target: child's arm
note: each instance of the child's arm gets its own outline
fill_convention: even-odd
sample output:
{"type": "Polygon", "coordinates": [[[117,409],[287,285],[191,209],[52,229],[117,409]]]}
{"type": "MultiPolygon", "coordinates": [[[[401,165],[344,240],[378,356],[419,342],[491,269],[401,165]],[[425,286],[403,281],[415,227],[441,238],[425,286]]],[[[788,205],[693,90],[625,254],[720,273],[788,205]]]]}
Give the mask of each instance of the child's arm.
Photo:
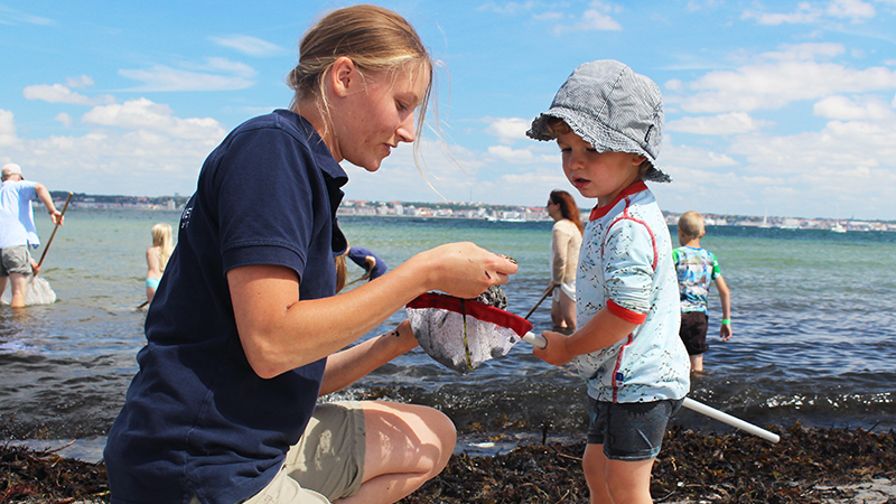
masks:
{"type": "Polygon", "coordinates": [[[723,315],[722,314],[723,321],[728,320],[728,324],[722,324],[720,328],[720,335],[721,341],[727,341],[733,334],[732,328],[730,322],[731,313],[730,300],[730,291],[721,275],[715,279],[715,284],[719,294],[723,315]]]}
{"type": "Polygon", "coordinates": [[[543,335],[548,342],[544,349],[535,347],[532,354],[553,365],[564,365],[573,360],[576,356],[591,353],[611,345],[628,336],[638,325],[624,320],[610,312],[608,308],[604,307],[600,310],[583,326],[568,336],[551,331],[544,331],[543,335]]]}

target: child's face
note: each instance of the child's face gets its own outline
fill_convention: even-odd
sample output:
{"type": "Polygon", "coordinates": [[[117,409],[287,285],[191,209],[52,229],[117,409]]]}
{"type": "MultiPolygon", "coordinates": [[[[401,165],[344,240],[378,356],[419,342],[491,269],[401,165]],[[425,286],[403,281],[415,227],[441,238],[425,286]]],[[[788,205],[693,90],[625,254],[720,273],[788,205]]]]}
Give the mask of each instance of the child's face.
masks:
{"type": "Polygon", "coordinates": [[[562,166],[565,174],[573,186],[585,197],[598,198],[598,206],[602,206],[611,202],[628,186],[640,179],[639,166],[646,158],[638,154],[609,151],[600,153],[588,142],[572,131],[557,134],[557,142],[562,154],[562,166]]]}

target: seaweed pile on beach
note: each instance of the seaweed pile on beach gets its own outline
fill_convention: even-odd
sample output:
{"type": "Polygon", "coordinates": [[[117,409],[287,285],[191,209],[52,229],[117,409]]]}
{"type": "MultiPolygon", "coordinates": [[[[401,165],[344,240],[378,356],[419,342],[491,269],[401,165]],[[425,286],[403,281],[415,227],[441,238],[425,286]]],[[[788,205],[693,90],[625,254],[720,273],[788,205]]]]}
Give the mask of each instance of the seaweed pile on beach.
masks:
{"type": "MultiPolygon", "coordinates": [[[[856,496],[854,485],[861,484],[870,488],[885,480],[896,483],[896,434],[842,429],[805,429],[798,424],[779,432],[782,442],[774,444],[743,433],[708,435],[673,427],[667,435],[653,472],[652,493],[656,502],[767,503],[885,502],[896,504],[894,487],[884,485],[872,500],[856,496]]],[[[403,500],[402,504],[421,504],[588,503],[588,494],[580,466],[584,442],[523,445],[507,453],[490,456],[454,455],[443,473],[403,500]]],[[[54,452],[37,452],[10,446],[0,447],[0,502],[47,503],[109,502],[108,488],[104,466],[60,458],[54,452]]],[[[505,436],[495,435],[492,440],[501,441],[505,436]]]]}

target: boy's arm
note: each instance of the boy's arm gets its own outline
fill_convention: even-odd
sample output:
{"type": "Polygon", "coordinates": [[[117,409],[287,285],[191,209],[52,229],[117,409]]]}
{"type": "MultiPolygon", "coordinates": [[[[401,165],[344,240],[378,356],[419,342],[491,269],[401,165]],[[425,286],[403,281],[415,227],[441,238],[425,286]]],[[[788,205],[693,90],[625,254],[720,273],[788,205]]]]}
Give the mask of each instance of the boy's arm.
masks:
{"type": "Polygon", "coordinates": [[[723,315],[722,314],[723,321],[727,320],[729,324],[722,324],[720,328],[720,337],[722,341],[727,341],[733,334],[732,328],[730,322],[731,315],[730,298],[730,291],[722,276],[718,276],[715,280],[715,284],[719,294],[723,315]]]}
{"type": "Polygon", "coordinates": [[[547,346],[543,349],[535,347],[532,354],[553,365],[560,365],[567,364],[579,355],[588,354],[609,346],[628,336],[639,325],[627,321],[611,313],[609,309],[605,307],[599,311],[583,326],[568,336],[551,331],[544,331],[543,335],[547,341],[547,346]]]}

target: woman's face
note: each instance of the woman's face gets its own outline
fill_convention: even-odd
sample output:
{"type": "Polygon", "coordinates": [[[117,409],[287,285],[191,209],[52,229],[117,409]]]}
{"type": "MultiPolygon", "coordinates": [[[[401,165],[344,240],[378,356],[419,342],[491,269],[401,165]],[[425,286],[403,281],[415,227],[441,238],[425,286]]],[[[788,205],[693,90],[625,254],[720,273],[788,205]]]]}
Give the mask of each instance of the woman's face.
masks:
{"type": "Polygon", "coordinates": [[[412,142],[415,137],[415,111],[423,99],[429,84],[429,75],[424,64],[412,65],[396,72],[366,72],[362,77],[357,71],[347,84],[345,99],[340,101],[339,110],[334,110],[333,118],[335,138],[338,153],[333,153],[338,160],[344,159],[371,172],[378,170],[384,158],[402,142],[412,142]]]}

